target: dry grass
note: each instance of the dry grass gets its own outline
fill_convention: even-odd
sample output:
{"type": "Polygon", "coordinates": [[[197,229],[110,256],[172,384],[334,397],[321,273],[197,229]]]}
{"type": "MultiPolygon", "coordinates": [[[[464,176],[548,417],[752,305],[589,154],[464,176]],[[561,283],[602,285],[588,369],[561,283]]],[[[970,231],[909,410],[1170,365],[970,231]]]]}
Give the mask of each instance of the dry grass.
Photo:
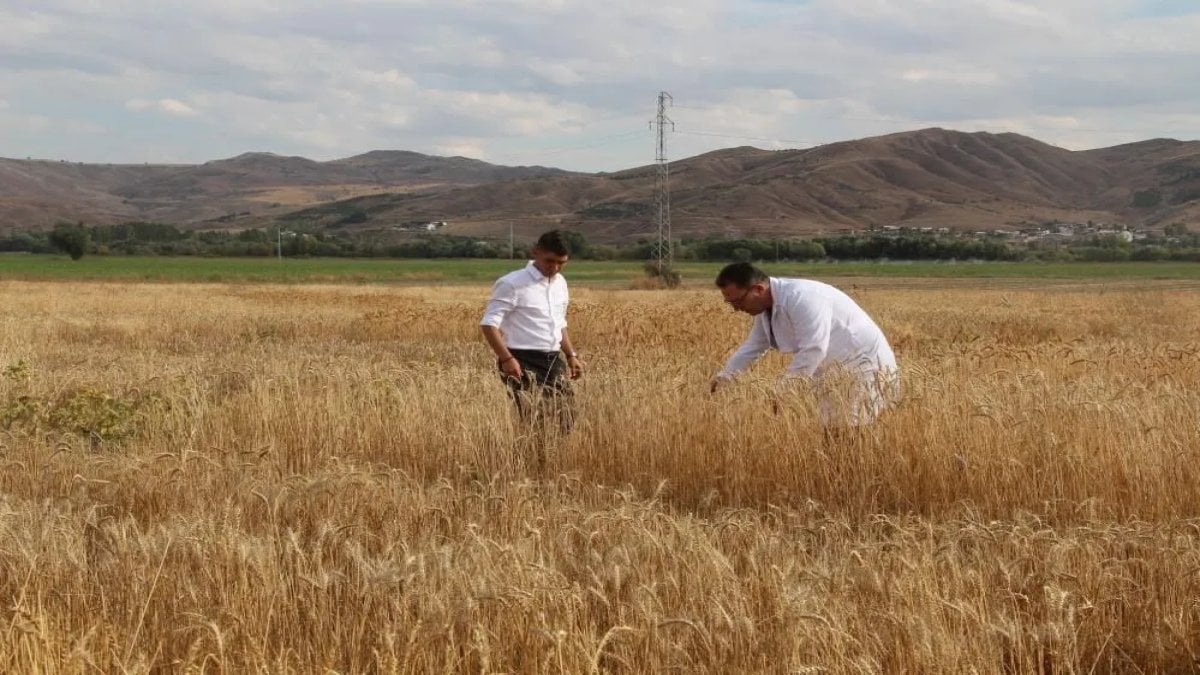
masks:
{"type": "Polygon", "coordinates": [[[279,204],[285,206],[302,206],[330,201],[332,199],[345,199],[367,195],[386,193],[411,193],[441,187],[441,183],[429,183],[405,185],[349,184],[322,184],[313,186],[299,185],[265,188],[254,191],[247,196],[248,201],[279,204]]]}
{"type": "Polygon", "coordinates": [[[758,369],[762,377],[710,399],[703,385],[747,327],[710,292],[576,291],[571,328],[592,369],[580,388],[581,426],[552,456],[549,477],[538,481],[516,451],[508,404],[475,328],[486,289],[0,284],[0,666],[3,672],[1061,672],[1191,672],[1200,661],[1200,296],[1178,288],[1019,290],[890,289],[883,280],[855,292],[892,337],[905,370],[906,403],[868,435],[826,443],[803,400],[774,417],[767,402],[777,357],[758,369]]]}

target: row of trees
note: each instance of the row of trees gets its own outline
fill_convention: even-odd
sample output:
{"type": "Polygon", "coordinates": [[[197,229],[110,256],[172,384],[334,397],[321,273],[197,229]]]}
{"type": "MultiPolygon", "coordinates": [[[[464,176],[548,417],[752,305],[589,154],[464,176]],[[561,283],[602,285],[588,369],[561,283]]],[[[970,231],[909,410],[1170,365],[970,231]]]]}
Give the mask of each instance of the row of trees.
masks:
{"type": "MultiPolygon", "coordinates": [[[[510,253],[508,242],[434,234],[397,239],[393,233],[371,232],[354,234],[282,233],[261,229],[201,231],[184,230],[164,223],[135,222],[112,225],[61,224],[49,232],[24,232],[0,239],[0,251],[64,252],[77,259],[86,254],[109,255],[142,255],[273,256],[281,251],[283,256],[430,258],[507,258],[510,253]]],[[[734,239],[680,240],[675,245],[677,260],[722,261],[785,260],[801,261],[822,260],[1065,260],[1113,261],[1132,260],[1200,260],[1200,235],[1184,232],[1165,238],[1128,242],[1115,237],[1091,237],[1072,244],[1013,244],[998,238],[975,238],[922,235],[886,236],[843,236],[808,240],[734,239]]],[[[590,243],[582,233],[568,232],[574,258],[606,260],[647,260],[653,258],[654,243],[642,240],[619,246],[590,243]]],[[[521,245],[510,254],[522,259],[528,252],[521,245]]]]}

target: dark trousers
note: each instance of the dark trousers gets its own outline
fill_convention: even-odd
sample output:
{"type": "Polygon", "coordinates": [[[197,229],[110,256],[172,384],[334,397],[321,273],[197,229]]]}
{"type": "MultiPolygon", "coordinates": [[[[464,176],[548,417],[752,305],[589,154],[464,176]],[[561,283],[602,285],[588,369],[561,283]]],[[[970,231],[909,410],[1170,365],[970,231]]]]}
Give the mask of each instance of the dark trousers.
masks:
{"type": "Polygon", "coordinates": [[[522,421],[540,432],[549,431],[555,427],[562,433],[568,433],[573,426],[574,410],[573,392],[564,356],[559,352],[545,352],[532,350],[510,349],[512,354],[520,364],[523,376],[519,379],[503,376],[510,396],[514,402],[522,421]]]}

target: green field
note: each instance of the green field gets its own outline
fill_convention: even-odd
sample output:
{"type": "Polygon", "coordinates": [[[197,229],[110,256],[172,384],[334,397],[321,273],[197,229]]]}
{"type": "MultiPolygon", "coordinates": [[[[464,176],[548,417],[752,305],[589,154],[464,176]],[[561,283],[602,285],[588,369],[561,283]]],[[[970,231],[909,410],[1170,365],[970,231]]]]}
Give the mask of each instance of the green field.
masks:
{"type": "MultiPolygon", "coordinates": [[[[0,254],[0,280],[86,280],[115,281],[313,283],[485,283],[524,263],[506,260],[411,260],[320,258],[275,259],[269,258],[141,257],[89,256],[75,262],[66,257],[20,254],[0,254]]],[[[816,278],[863,277],[969,279],[1037,279],[1056,280],[1124,279],[1200,280],[1200,263],[1018,263],[859,262],[853,263],[762,263],[770,274],[816,278]]],[[[642,276],[642,263],[575,261],[566,268],[571,281],[588,284],[627,284],[642,276]]],[[[677,266],[687,283],[709,283],[723,264],[686,262],[677,266]]]]}

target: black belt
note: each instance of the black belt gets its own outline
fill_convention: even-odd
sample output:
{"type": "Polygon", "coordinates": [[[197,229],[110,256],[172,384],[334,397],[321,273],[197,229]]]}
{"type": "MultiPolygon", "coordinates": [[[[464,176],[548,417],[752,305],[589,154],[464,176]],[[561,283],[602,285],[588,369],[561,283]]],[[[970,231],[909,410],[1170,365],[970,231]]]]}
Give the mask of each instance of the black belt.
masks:
{"type": "Polygon", "coordinates": [[[549,351],[522,349],[517,349],[509,348],[510,353],[520,361],[525,361],[542,362],[548,364],[552,363],[560,358],[562,354],[561,350],[549,351]]]}

